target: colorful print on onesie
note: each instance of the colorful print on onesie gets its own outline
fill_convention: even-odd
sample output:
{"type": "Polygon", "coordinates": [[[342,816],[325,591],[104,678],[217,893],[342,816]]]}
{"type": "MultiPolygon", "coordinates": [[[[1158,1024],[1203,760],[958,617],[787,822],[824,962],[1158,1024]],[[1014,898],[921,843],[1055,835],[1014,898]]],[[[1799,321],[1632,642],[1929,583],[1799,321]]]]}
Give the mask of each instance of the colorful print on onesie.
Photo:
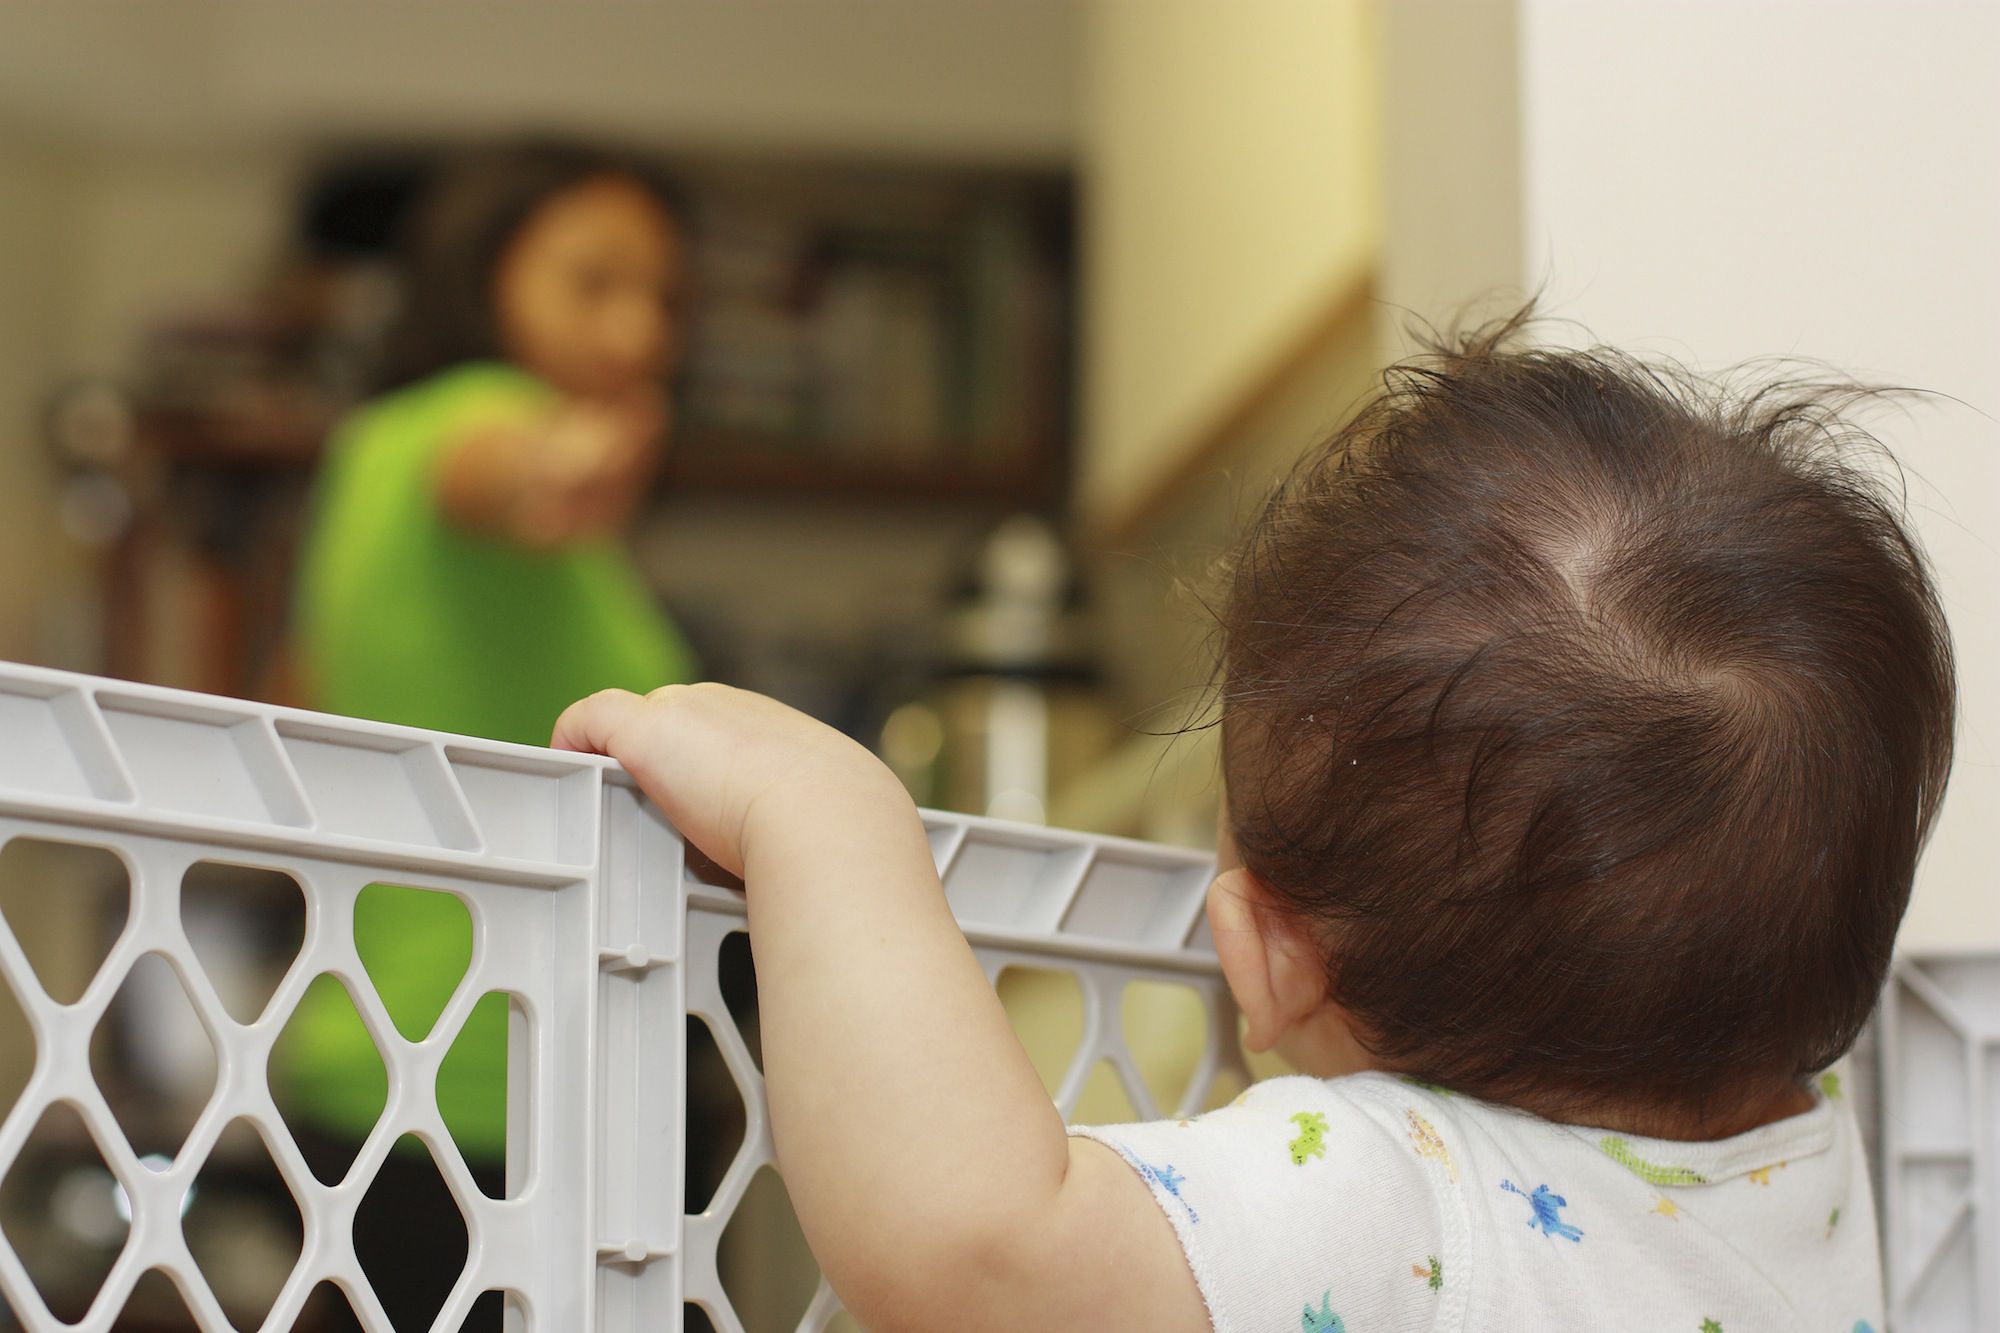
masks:
{"type": "Polygon", "coordinates": [[[1301,1320],[1301,1333],[1347,1333],[1346,1325],[1339,1315],[1330,1310],[1330,1288],[1323,1293],[1319,1309],[1316,1313],[1309,1302],[1305,1305],[1301,1320]]]}
{"type": "Polygon", "coordinates": [[[1577,1228],[1561,1219],[1560,1210],[1569,1204],[1563,1196],[1554,1194],[1546,1184],[1537,1185],[1531,1193],[1523,1190],[1508,1180],[1502,1180],[1500,1188],[1529,1200],[1533,1215],[1527,1223],[1532,1228],[1538,1228],[1545,1236],[1561,1238],[1580,1243],[1583,1233],[1577,1228]]]}
{"type": "Polygon", "coordinates": [[[1432,1327],[1538,1333],[1761,1333],[1795,1324],[1814,1333],[1878,1333],[1882,1298],[1874,1222],[1851,1092],[1837,1103],[1815,1086],[1813,1109],[1725,1140],[1683,1141],[1544,1119],[1460,1093],[1449,1100],[1386,1072],[1327,1079],[1282,1076],[1255,1085],[1242,1104],[1190,1121],[1075,1128],[1119,1150],[1172,1226],[1215,1326],[1255,1333],[1371,1333],[1432,1327]]]}
{"type": "Polygon", "coordinates": [[[1454,1182],[1458,1179],[1457,1167],[1441,1136],[1432,1123],[1413,1109],[1406,1107],[1404,1113],[1410,1138],[1418,1155],[1438,1162],[1443,1165],[1454,1182]]]}
{"type": "Polygon", "coordinates": [[[1316,1112],[1298,1112],[1288,1119],[1299,1127],[1299,1132],[1289,1145],[1291,1159],[1294,1165],[1303,1166],[1310,1157],[1325,1157],[1324,1137],[1327,1129],[1327,1123],[1323,1114],[1316,1112]]]}

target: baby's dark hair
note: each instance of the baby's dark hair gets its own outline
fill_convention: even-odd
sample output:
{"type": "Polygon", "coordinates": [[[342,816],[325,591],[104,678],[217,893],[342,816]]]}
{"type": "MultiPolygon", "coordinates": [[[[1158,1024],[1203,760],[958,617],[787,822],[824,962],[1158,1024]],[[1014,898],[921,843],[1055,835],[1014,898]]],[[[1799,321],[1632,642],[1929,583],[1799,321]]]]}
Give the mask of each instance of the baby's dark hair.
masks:
{"type": "Polygon", "coordinates": [[[1900,520],[1896,493],[1851,457],[1874,442],[1840,416],[1869,390],[1798,380],[1741,391],[1619,352],[1516,347],[1526,311],[1391,368],[1380,394],[1276,487],[1231,564],[1223,628],[1223,746],[1231,828],[1245,866],[1324,937],[1330,992],[1378,1058],[1440,1085],[1570,1118],[1643,1107],[1700,1121],[1825,1067],[1848,1049],[1873,1008],[1950,765],[1955,701],[1949,636],[1922,555],[1900,520]]]}

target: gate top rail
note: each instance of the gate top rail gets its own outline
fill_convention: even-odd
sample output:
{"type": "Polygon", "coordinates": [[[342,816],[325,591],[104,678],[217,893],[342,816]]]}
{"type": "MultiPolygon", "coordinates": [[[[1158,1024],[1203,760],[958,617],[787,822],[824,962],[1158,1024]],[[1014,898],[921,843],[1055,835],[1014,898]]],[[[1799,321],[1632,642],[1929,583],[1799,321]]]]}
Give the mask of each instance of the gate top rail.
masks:
{"type": "MultiPolygon", "coordinates": [[[[772,1162],[759,1072],[717,982],[720,947],[744,926],[741,895],[702,866],[614,761],[0,662],[0,848],[17,839],[104,847],[129,876],[129,915],[81,999],[64,1005],[46,994],[10,923],[0,923],[0,1004],[11,991],[35,1040],[34,1069],[0,1125],[0,1179],[36,1168],[36,1132],[49,1115],[81,1117],[74,1146],[96,1160],[130,1217],[126,1235],[79,1324],[58,1322],[9,1231],[0,1234],[0,1296],[29,1330],[110,1329],[145,1274],[166,1273],[203,1329],[234,1327],[183,1235],[182,1212],[227,1129],[248,1123],[299,1209],[305,1241],[260,1327],[288,1328],[321,1283],[333,1282],[368,1328],[389,1328],[351,1244],[355,1209],[398,1139],[413,1134],[429,1151],[468,1228],[468,1258],[433,1326],[454,1330],[482,1290],[504,1290],[511,1328],[624,1330],[678,1328],[684,1303],[699,1304],[720,1330],[742,1328],[717,1265],[717,1245],[752,1177],[772,1162]],[[331,1185],[312,1175],[266,1079],[266,1061],[309,984],[330,976],[346,987],[388,1073],[389,1100],[347,1176],[331,1185]],[[114,999],[140,987],[147,963],[215,1050],[217,1080],[173,1159],[141,1159],[91,1065],[91,1044],[114,999]],[[261,1015],[247,1023],[227,1014],[182,918],[181,884],[204,861],[270,868],[297,883],[306,905],[306,938],[261,1015]],[[475,958],[429,1037],[413,1041],[397,1030],[356,950],[352,918],[358,894],[381,878],[457,897],[473,919],[475,958]],[[435,1105],[436,1068],[477,999],[498,990],[509,997],[506,1196],[481,1195],[435,1105]],[[712,1032],[745,1110],[746,1133],[715,1198],[700,1214],[685,1215],[687,1034],[696,1023],[712,1032]]],[[[1067,1116],[1104,1066],[1138,1114],[1187,1113],[1245,1074],[1201,908],[1212,865],[1204,854],[929,810],[922,815],[946,897],[992,978],[1016,966],[1075,980],[1083,1029],[1051,1092],[1067,1116]],[[1202,1046],[1173,1105],[1159,1105],[1121,1018],[1127,988],[1141,981],[1176,986],[1200,998],[1202,1046]]],[[[823,1282],[798,1327],[823,1329],[839,1308],[823,1282]]]]}

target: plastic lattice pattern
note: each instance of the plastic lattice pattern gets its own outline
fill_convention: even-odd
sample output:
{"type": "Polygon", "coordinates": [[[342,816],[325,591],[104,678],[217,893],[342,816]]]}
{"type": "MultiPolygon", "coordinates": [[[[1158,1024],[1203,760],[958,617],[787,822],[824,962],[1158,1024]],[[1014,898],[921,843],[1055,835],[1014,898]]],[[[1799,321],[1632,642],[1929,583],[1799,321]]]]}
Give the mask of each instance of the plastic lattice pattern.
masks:
{"type": "MultiPolygon", "coordinates": [[[[106,1331],[157,1269],[204,1330],[233,1327],[182,1224],[195,1184],[228,1132],[253,1127],[300,1215],[298,1256],[272,1285],[261,1328],[290,1328],[323,1282],[336,1285],[366,1328],[390,1328],[352,1243],[356,1213],[395,1142],[412,1134],[428,1148],[467,1228],[467,1259],[431,1327],[456,1330],[481,1292],[503,1291],[510,1330],[678,1329],[687,1303],[727,1333],[742,1329],[717,1267],[718,1242],[771,1150],[757,1063],[722,994],[717,955],[744,925],[740,896],[689,871],[680,840],[609,762],[0,663],[0,846],[82,844],[114,855],[129,879],[129,911],[79,994],[53,997],[11,923],[0,931],[0,973],[33,1038],[33,1064],[0,1127],[0,1181],[9,1187],[38,1168],[32,1136],[51,1116],[81,1123],[71,1146],[96,1156],[115,1182],[125,1234],[75,1328],[106,1331]],[[328,974],[345,985],[387,1071],[386,1104],[350,1169],[334,1184],[315,1176],[266,1079],[272,1051],[308,986],[328,974]],[[144,972],[169,974],[214,1053],[214,1084],[172,1152],[137,1151],[92,1059],[113,1002],[144,972]],[[374,988],[354,935],[355,901],[381,879],[452,894],[471,914],[471,966],[426,1037],[406,1037],[374,988]],[[288,876],[304,899],[303,943],[256,1014],[233,1013],[187,926],[182,898],[193,868],[218,863],[288,876]],[[505,1197],[483,1194],[456,1147],[434,1093],[438,1069],[476,1000],[495,991],[510,998],[505,1197]],[[745,1104],[745,1138],[704,1212],[684,1212],[689,1016],[708,1027],[745,1104]]],[[[1209,863],[1192,853],[948,815],[924,816],[947,896],[991,977],[1013,966],[1072,973],[1082,996],[1081,1037],[1054,1090],[1066,1116],[1104,1064],[1141,1117],[1186,1113],[1206,1104],[1219,1077],[1243,1081],[1234,1021],[1201,916],[1209,863]],[[1175,1106],[1157,1106],[1119,1018],[1129,985],[1169,982],[1198,994],[1209,1028],[1203,1052],[1175,1106]]],[[[0,1243],[0,1297],[30,1331],[63,1329],[25,1259],[23,1233],[9,1224],[0,1243]]],[[[824,1329],[839,1308],[823,1281],[797,1326],[824,1329]]]]}
{"type": "Polygon", "coordinates": [[[2000,956],[1901,958],[1885,996],[1877,1024],[1881,1070],[1880,1151],[1890,1328],[1896,1333],[1940,1333],[2000,1329],[2000,956]]]}

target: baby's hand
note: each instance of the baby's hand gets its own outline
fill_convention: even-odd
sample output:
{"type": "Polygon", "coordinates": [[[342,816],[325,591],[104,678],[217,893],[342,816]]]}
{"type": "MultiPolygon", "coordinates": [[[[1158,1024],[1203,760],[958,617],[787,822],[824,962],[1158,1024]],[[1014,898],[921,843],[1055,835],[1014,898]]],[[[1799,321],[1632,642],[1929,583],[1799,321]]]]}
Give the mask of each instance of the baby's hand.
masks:
{"type": "Polygon", "coordinates": [[[1111,1325],[1173,1333],[1210,1327],[1205,1307],[1167,1215],[1153,1202],[1148,1185],[1108,1147],[1066,1137],[1061,1119],[951,911],[913,802],[882,763],[839,733],[765,697],[712,684],[663,688],[645,696],[608,690],[570,707],[555,727],[554,745],[618,758],[691,843],[746,881],[748,924],[757,966],[764,1082],[774,1146],[799,1223],[828,1281],[855,1315],[873,1328],[1073,1329],[1111,1325]]]}
{"type": "Polygon", "coordinates": [[[764,696],[718,684],[664,686],[644,696],[621,690],[604,690],[569,707],[557,722],[552,747],[611,756],[622,763],[686,838],[725,869],[742,877],[758,831],[781,829],[805,832],[828,821],[913,811],[909,797],[888,769],[864,747],[824,724],[764,696]]]}

